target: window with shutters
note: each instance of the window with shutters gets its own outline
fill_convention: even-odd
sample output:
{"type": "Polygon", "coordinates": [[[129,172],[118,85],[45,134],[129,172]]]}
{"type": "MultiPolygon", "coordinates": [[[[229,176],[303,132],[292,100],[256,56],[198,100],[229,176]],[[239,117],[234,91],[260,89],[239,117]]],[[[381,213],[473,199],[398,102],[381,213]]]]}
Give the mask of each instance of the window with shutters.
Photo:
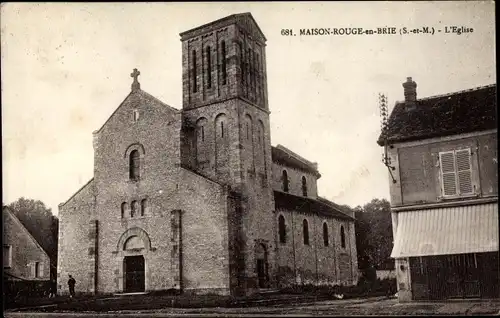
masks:
{"type": "Polygon", "coordinates": [[[446,198],[452,197],[474,195],[474,188],[472,182],[471,153],[470,148],[466,149],[464,149],[442,152],[439,153],[441,177],[441,186],[442,196],[446,198]]]}

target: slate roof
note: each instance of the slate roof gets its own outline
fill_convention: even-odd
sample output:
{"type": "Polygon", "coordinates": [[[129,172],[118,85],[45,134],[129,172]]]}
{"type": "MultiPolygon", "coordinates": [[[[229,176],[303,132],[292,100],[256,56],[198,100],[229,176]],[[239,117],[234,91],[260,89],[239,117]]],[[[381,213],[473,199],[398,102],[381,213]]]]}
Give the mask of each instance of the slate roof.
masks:
{"type": "MultiPolygon", "coordinates": [[[[488,130],[497,128],[496,103],[496,84],[490,85],[444,95],[436,96],[420,99],[416,101],[416,108],[412,110],[405,110],[405,102],[397,102],[388,120],[388,129],[387,134],[389,143],[418,140],[435,137],[440,137],[458,134],[488,130]]],[[[381,146],[385,143],[380,135],[377,143],[381,146]]]]}
{"type": "Polygon", "coordinates": [[[275,207],[276,210],[281,209],[292,211],[296,211],[306,213],[311,213],[325,216],[334,217],[340,219],[354,221],[354,218],[344,213],[339,209],[334,208],[332,205],[326,204],[318,200],[312,198],[306,197],[297,196],[292,194],[279,191],[274,191],[275,207]]]}
{"type": "Polygon", "coordinates": [[[272,156],[272,161],[278,163],[288,166],[314,174],[318,178],[322,177],[321,176],[316,167],[313,163],[309,162],[306,159],[302,160],[297,157],[293,156],[294,153],[290,151],[285,151],[283,146],[279,145],[276,147],[272,146],[271,152],[272,156]]]}

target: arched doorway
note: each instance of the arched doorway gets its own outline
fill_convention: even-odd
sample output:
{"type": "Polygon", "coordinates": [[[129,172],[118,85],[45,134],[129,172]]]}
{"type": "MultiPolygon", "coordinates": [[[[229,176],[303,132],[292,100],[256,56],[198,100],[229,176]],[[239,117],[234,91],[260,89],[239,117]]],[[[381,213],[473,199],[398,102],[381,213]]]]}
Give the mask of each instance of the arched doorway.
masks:
{"type": "Polygon", "coordinates": [[[268,268],[267,249],[265,245],[261,243],[257,244],[255,252],[256,256],[256,265],[258,285],[258,288],[268,288],[269,283],[268,268]]]}
{"type": "Polygon", "coordinates": [[[143,292],[145,289],[145,263],[144,258],[141,254],[136,256],[128,256],[124,257],[124,268],[125,292],[143,292]]]}
{"type": "Polygon", "coordinates": [[[145,260],[143,255],[139,255],[137,254],[144,250],[144,243],[142,239],[137,236],[130,236],[125,242],[124,246],[124,250],[130,253],[136,255],[128,255],[124,257],[123,262],[124,286],[124,292],[141,292],[145,291],[145,260]]]}

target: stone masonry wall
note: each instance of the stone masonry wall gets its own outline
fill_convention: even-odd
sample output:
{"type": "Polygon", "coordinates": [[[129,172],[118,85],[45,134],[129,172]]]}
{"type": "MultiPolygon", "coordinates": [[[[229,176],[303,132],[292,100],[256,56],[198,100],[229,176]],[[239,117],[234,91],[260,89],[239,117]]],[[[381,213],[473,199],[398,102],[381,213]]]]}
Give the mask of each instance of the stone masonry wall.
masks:
{"type": "Polygon", "coordinates": [[[92,280],[89,276],[89,271],[90,267],[88,262],[89,258],[89,221],[94,213],[95,203],[95,198],[94,181],[91,180],[71,198],[65,203],[59,206],[59,224],[57,276],[58,276],[58,293],[63,294],[69,293],[67,283],[68,275],[72,275],[76,279],[75,292],[80,293],[90,293],[93,288],[92,280]]]}
{"type": "Polygon", "coordinates": [[[277,256],[278,276],[278,281],[281,286],[294,284],[335,285],[352,285],[357,283],[357,263],[356,259],[353,222],[348,222],[326,217],[310,214],[305,214],[294,211],[278,210],[276,214],[275,224],[278,229],[278,219],[280,215],[284,216],[286,227],[286,242],[281,244],[277,238],[278,250],[277,256]],[[304,244],[303,222],[304,218],[308,222],[309,234],[309,245],[304,244]],[[341,248],[340,231],[341,224],[345,228],[346,238],[346,248],[341,248]],[[323,236],[323,223],[327,223],[328,233],[328,246],[325,246],[323,236]]]}
{"type": "Polygon", "coordinates": [[[307,189],[307,196],[316,199],[318,195],[317,188],[317,177],[310,173],[299,170],[279,163],[273,162],[272,167],[272,185],[273,189],[279,191],[283,191],[283,170],[286,170],[287,172],[289,183],[288,182],[289,189],[288,193],[293,194],[299,196],[303,196],[302,185],[302,179],[303,175],[306,179],[307,189]]]}

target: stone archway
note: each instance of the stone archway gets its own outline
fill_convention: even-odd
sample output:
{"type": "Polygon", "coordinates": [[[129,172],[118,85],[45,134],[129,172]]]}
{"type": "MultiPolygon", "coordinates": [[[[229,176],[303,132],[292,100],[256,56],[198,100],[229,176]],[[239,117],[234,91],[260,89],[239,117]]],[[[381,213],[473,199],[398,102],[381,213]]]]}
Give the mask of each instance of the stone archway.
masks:
{"type": "Polygon", "coordinates": [[[138,227],[132,227],[134,228],[127,229],[120,237],[117,244],[116,249],[112,254],[116,254],[117,268],[116,272],[117,291],[129,293],[134,292],[142,292],[147,290],[148,283],[148,254],[156,249],[151,246],[151,241],[146,231],[138,227]]]}

